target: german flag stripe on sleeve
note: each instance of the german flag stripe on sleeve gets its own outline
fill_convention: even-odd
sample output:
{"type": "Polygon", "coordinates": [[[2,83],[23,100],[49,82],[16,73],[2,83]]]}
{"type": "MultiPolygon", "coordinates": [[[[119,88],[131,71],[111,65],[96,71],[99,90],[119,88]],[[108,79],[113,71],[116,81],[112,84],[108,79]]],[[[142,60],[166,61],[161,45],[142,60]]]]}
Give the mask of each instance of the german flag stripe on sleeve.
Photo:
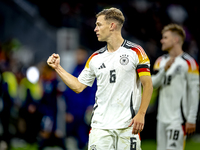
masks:
{"type": "Polygon", "coordinates": [[[138,46],[131,48],[135,53],[136,51],[137,57],[138,55],[139,62],[140,64],[149,63],[150,63],[149,59],[142,47],[138,45],[138,46]]]}
{"type": "Polygon", "coordinates": [[[136,69],[139,76],[139,77],[142,76],[151,76],[150,71],[150,69],[148,65],[146,64],[139,64],[136,69]]]}
{"type": "Polygon", "coordinates": [[[159,57],[156,61],[153,67],[154,70],[159,70],[160,68],[160,63],[162,59],[162,57],[159,57]]]}
{"type": "Polygon", "coordinates": [[[192,57],[185,53],[184,53],[182,57],[187,63],[188,65],[188,73],[199,75],[199,67],[197,63],[192,57]]]}
{"type": "Polygon", "coordinates": [[[150,62],[148,57],[142,47],[138,45],[138,46],[131,48],[132,50],[136,52],[137,56],[138,56],[139,64],[138,64],[136,69],[139,76],[139,77],[144,76],[151,76],[150,72],[150,68],[149,67],[147,64],[151,63],[150,62]]]}
{"type": "Polygon", "coordinates": [[[92,58],[100,53],[96,52],[92,54],[89,58],[86,63],[85,68],[89,68],[89,64],[92,58]]]}
{"type": "Polygon", "coordinates": [[[199,75],[199,67],[196,61],[193,60],[194,62],[192,62],[188,60],[186,60],[186,61],[188,65],[188,73],[190,73],[194,74],[199,75]],[[193,63],[194,65],[191,64],[193,63]]]}

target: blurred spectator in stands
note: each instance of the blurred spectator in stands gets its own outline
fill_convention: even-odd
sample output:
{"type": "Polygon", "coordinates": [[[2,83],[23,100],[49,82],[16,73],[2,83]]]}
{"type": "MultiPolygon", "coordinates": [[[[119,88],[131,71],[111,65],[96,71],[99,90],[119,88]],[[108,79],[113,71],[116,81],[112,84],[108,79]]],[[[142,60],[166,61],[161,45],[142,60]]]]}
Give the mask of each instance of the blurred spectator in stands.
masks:
{"type": "MultiPolygon", "coordinates": [[[[41,122],[41,127],[39,143],[39,150],[41,150],[45,148],[45,147],[54,146],[58,146],[64,150],[66,149],[64,139],[66,134],[59,130],[59,123],[63,124],[61,123],[63,122],[57,122],[57,113],[60,112],[64,115],[65,111],[60,111],[60,109],[65,109],[64,104],[65,106],[65,102],[60,105],[64,106],[61,108],[57,108],[59,107],[58,102],[62,101],[57,97],[61,94],[58,90],[58,80],[57,80],[55,72],[45,63],[46,64],[41,64],[41,76],[43,88],[43,92],[44,92],[42,100],[41,99],[40,109],[44,115],[41,122]]],[[[62,120],[60,118],[60,121],[64,120],[64,116],[62,120]]],[[[65,127],[65,123],[64,121],[64,125],[65,127]]]]}
{"type": "Polygon", "coordinates": [[[14,101],[15,98],[16,100],[17,92],[17,81],[15,76],[12,72],[8,71],[6,71],[2,73],[2,82],[1,93],[2,97],[1,104],[0,118],[3,129],[3,134],[1,139],[0,137],[0,141],[1,140],[5,141],[8,145],[9,147],[11,137],[11,133],[9,131],[10,118],[11,114],[11,109],[13,105],[14,101]]]}
{"type": "MultiPolygon", "coordinates": [[[[2,44],[1,46],[0,44],[0,73],[1,71],[0,81],[0,123],[2,127],[2,133],[0,136],[0,147],[2,144],[5,145],[4,148],[8,147],[9,149],[10,145],[10,141],[14,133],[11,133],[10,127],[11,119],[12,119],[11,115],[11,111],[15,102],[15,101],[17,98],[17,90],[18,86],[17,79],[13,71],[17,66],[13,64],[16,64],[16,60],[13,57],[12,53],[19,48],[19,43],[18,41],[14,39],[10,39],[2,44]]],[[[0,149],[2,148],[1,146],[0,149]]]]}
{"type": "Polygon", "coordinates": [[[176,4],[172,4],[168,6],[166,12],[167,10],[167,13],[169,16],[172,22],[180,24],[183,24],[188,17],[188,14],[186,10],[182,5],[176,4]]]}
{"type": "Polygon", "coordinates": [[[42,115],[39,109],[40,105],[40,102],[42,98],[43,94],[42,86],[40,82],[39,81],[39,71],[36,67],[32,66],[33,67],[28,68],[26,73],[26,77],[23,78],[20,83],[19,88],[19,96],[22,102],[22,105],[19,111],[18,129],[18,133],[17,136],[25,140],[29,143],[35,143],[36,141],[36,139],[40,129],[40,123],[42,116],[42,115]]]}
{"type": "MultiPolygon", "coordinates": [[[[71,136],[76,138],[78,143],[78,147],[79,149],[83,149],[86,145],[88,141],[89,129],[90,129],[89,125],[94,102],[95,102],[95,99],[96,83],[92,88],[88,87],[81,93],[77,94],[70,89],[68,87],[65,93],[67,105],[67,112],[66,116],[67,128],[67,137],[71,137],[71,136]]],[[[72,74],[76,77],[80,74],[84,67],[88,57],[88,53],[86,49],[84,47],[80,47],[76,52],[76,58],[77,65],[74,70],[72,74]]]]}

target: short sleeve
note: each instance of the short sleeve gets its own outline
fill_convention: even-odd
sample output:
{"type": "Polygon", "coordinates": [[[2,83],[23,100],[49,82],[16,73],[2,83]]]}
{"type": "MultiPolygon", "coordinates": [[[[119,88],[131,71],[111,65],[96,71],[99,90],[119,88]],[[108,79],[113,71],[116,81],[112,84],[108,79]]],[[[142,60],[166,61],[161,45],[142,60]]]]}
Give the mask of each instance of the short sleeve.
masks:
{"type": "Polygon", "coordinates": [[[86,85],[92,87],[93,83],[95,79],[95,76],[91,70],[87,68],[84,68],[78,78],[79,82],[81,82],[81,83],[86,85]]]}
{"type": "Polygon", "coordinates": [[[141,46],[138,45],[138,46],[132,48],[132,50],[136,52],[138,59],[138,63],[136,69],[139,76],[139,77],[142,76],[151,76],[150,71],[150,63],[149,59],[147,55],[141,46]]]}
{"type": "Polygon", "coordinates": [[[79,82],[81,82],[81,83],[91,87],[93,85],[95,78],[94,70],[93,72],[91,61],[92,63],[92,58],[96,55],[98,54],[96,53],[94,53],[94,54],[90,56],[90,57],[87,61],[85,67],[82,71],[78,78],[79,82]]]}

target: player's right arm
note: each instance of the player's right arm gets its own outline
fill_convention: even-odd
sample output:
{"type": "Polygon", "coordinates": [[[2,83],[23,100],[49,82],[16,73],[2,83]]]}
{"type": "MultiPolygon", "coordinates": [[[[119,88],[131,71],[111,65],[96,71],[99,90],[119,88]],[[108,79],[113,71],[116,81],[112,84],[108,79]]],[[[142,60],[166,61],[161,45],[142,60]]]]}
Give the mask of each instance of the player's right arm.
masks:
{"type": "Polygon", "coordinates": [[[78,79],[64,70],[60,65],[60,56],[57,54],[53,54],[48,58],[47,63],[47,64],[55,70],[65,84],[71,89],[75,92],[77,93],[81,93],[87,86],[78,81],[78,79]]]}

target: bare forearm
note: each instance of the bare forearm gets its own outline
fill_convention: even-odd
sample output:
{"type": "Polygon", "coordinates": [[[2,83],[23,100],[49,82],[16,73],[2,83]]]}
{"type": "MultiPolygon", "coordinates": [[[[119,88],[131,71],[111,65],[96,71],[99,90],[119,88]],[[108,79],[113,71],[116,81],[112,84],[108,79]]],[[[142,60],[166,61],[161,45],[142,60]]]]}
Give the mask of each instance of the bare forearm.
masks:
{"type": "Polygon", "coordinates": [[[67,72],[59,65],[55,70],[65,84],[71,89],[75,92],[78,93],[82,92],[86,86],[79,82],[77,78],[67,72]]]}
{"type": "Polygon", "coordinates": [[[144,116],[146,113],[146,111],[148,107],[149,103],[150,102],[153,90],[152,82],[153,81],[149,80],[142,84],[143,86],[143,91],[141,103],[140,108],[138,112],[139,113],[143,114],[144,116]]]}
{"type": "Polygon", "coordinates": [[[75,92],[78,93],[82,92],[87,86],[79,82],[77,78],[65,71],[60,65],[60,57],[59,55],[54,53],[55,54],[53,54],[48,58],[47,63],[48,65],[54,69],[61,78],[66,85],[75,92]]]}
{"type": "Polygon", "coordinates": [[[151,77],[149,76],[141,76],[140,79],[142,83],[143,87],[143,91],[141,103],[139,110],[135,117],[134,117],[129,125],[130,128],[133,124],[133,128],[132,132],[133,134],[137,134],[143,130],[144,126],[144,119],[146,112],[147,109],[150,101],[153,89],[151,77]]]}

